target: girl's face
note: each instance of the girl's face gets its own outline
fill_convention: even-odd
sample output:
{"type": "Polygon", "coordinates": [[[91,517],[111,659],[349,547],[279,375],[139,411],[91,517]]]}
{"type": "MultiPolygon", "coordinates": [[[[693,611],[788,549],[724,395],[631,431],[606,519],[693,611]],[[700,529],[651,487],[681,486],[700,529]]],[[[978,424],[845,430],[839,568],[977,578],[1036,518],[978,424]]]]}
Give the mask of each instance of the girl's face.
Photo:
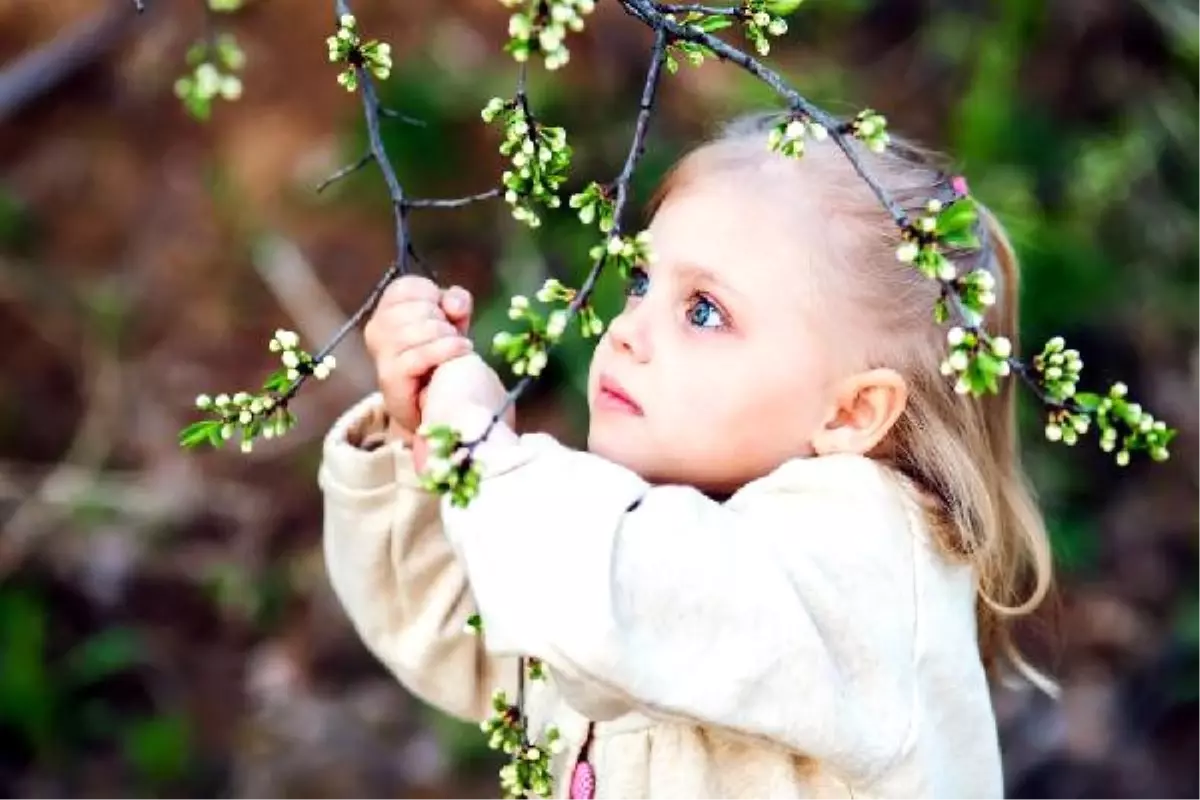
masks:
{"type": "Polygon", "coordinates": [[[797,220],[816,219],[815,210],[781,202],[773,203],[749,181],[719,175],[702,177],[670,193],[650,224],[653,263],[634,270],[627,284],[627,306],[613,321],[597,347],[590,369],[588,395],[590,409],[589,450],[630,468],[654,483],[685,483],[712,493],[729,493],[793,457],[812,455],[811,434],[828,419],[836,362],[809,273],[820,250],[812,241],[821,233],[803,231],[797,220]]]}

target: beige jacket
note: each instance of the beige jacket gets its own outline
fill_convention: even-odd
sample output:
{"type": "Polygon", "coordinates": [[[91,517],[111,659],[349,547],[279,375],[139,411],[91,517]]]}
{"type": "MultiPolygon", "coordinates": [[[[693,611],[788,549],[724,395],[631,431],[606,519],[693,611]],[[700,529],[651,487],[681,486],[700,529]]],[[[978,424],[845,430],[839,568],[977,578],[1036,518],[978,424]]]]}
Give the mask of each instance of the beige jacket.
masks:
{"type": "Polygon", "coordinates": [[[937,556],[914,496],[889,471],[862,457],[795,459],[720,504],[687,487],[646,485],[636,474],[591,454],[567,449],[545,434],[525,435],[504,464],[492,463],[471,506],[458,510],[419,489],[410,453],[398,444],[381,444],[385,416],[376,394],[348,411],[328,433],[318,480],[325,497],[324,546],[331,583],[366,646],[417,696],[450,714],[476,722],[488,716],[492,690],[515,685],[517,654],[539,657],[549,667],[550,680],[528,683],[528,707],[533,731],[556,724],[567,746],[554,762],[556,796],[563,797],[590,719],[597,722],[589,757],[597,773],[597,797],[999,797],[1002,793],[999,750],[988,688],[977,652],[972,573],[937,556]],[[485,622],[484,641],[464,630],[465,620],[478,609],[485,622]]]}

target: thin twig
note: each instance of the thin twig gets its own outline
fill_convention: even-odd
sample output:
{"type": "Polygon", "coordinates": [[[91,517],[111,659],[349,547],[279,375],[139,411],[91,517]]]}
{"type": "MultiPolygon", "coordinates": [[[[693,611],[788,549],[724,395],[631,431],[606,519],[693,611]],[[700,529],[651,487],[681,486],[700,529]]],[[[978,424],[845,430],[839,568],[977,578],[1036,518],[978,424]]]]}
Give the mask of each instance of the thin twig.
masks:
{"type": "Polygon", "coordinates": [[[450,209],[467,205],[474,202],[486,200],[497,197],[502,193],[498,187],[466,197],[447,199],[419,199],[407,200],[405,204],[409,208],[427,208],[450,209]]]}
{"type": "Polygon", "coordinates": [[[783,77],[746,53],[729,45],[722,40],[691,25],[684,25],[670,19],[648,0],[620,0],[622,8],[656,30],[664,30],[671,39],[689,41],[704,45],[718,57],[734,64],[758,78],[784,98],[791,109],[822,125],[828,132],[829,136],[844,153],[856,172],[866,183],[899,227],[908,228],[909,222],[907,214],[866,169],[855,147],[857,141],[845,131],[843,122],[816,106],[787,84],[783,77]]]}
{"type": "Polygon", "coordinates": [[[315,192],[319,194],[331,185],[345,178],[361,169],[373,161],[375,157],[372,152],[367,152],[355,162],[351,164],[341,168],[326,178],[319,184],[315,187],[315,192]]]}
{"type": "Polygon", "coordinates": [[[740,6],[731,6],[719,7],[690,4],[663,4],[655,3],[655,9],[664,14],[677,14],[698,13],[713,16],[728,16],[738,18],[748,18],[750,13],[740,6]]]}
{"type": "Polygon", "coordinates": [[[411,125],[418,127],[427,127],[427,122],[404,114],[403,113],[385,106],[380,106],[378,110],[381,115],[387,117],[399,120],[411,125]]]}

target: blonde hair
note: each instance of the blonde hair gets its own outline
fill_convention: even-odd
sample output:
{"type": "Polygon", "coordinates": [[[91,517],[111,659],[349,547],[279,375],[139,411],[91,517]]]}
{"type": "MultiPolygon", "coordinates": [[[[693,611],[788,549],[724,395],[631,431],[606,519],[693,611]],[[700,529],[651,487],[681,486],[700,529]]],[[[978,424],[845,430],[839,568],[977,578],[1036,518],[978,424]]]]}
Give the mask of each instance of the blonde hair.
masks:
{"type": "MultiPolygon", "coordinates": [[[[920,488],[934,535],[947,556],[968,561],[978,576],[977,612],[980,651],[989,672],[995,675],[1001,666],[1013,667],[1046,692],[1056,694],[1054,684],[1027,664],[1013,645],[1011,626],[1014,619],[1030,614],[1045,600],[1051,588],[1052,560],[1045,524],[1023,472],[1017,447],[1015,404],[1016,377],[1002,378],[999,393],[975,397],[959,394],[939,369],[948,352],[946,330],[932,316],[940,285],[895,259],[900,239],[896,223],[834,143],[810,141],[798,161],[768,151],[767,134],[779,115],[756,115],[733,121],[718,137],[686,155],[668,174],[649,205],[653,210],[673,191],[715,171],[752,173],[765,190],[800,182],[819,193],[823,232],[839,268],[816,271],[815,280],[836,278],[835,295],[847,303],[841,310],[867,326],[863,367],[887,366],[903,374],[909,389],[906,409],[873,457],[887,461],[920,488]]],[[[951,254],[960,275],[981,267],[994,276],[996,300],[982,323],[991,336],[1007,336],[1018,350],[1018,264],[1012,245],[995,216],[978,201],[980,250],[951,254]]],[[[934,155],[894,136],[889,150],[877,155],[855,145],[869,172],[912,218],[933,198],[949,199],[951,188],[934,155]]]]}

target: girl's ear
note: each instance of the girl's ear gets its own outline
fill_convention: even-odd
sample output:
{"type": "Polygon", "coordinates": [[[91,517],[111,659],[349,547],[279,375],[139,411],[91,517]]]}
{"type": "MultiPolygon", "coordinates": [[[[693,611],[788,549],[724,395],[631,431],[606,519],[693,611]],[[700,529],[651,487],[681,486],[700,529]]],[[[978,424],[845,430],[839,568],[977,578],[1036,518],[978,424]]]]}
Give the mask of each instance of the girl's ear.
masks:
{"type": "Polygon", "coordinates": [[[827,420],[817,431],[812,440],[812,447],[818,455],[844,453],[864,455],[873,450],[892,428],[906,407],[909,389],[902,376],[893,369],[879,368],[859,373],[844,380],[834,393],[833,407],[827,420]]]}

